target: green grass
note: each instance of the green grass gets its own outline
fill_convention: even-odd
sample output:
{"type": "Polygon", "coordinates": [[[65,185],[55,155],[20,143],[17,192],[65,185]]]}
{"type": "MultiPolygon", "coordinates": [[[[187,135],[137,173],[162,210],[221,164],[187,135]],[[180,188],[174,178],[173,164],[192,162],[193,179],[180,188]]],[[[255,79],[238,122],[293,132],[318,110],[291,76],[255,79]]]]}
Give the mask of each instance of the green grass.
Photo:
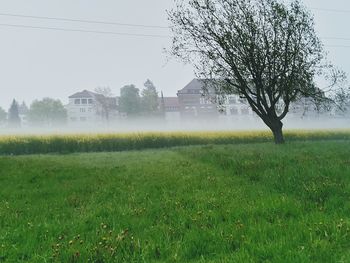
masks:
{"type": "Polygon", "coordinates": [[[295,142],[278,147],[270,143],[235,145],[181,147],[169,149],[108,153],[53,155],[4,156],[0,158],[0,262],[328,262],[350,262],[350,141],[344,140],[333,141],[295,142]]]}
{"type": "MultiPolygon", "coordinates": [[[[273,141],[272,133],[268,131],[250,131],[238,132],[159,132],[102,134],[45,135],[0,136],[0,155],[13,155],[34,154],[57,153],[94,152],[108,152],[170,147],[177,146],[216,144],[231,144],[248,143],[269,142],[273,141]]],[[[296,130],[294,131],[286,131],[285,136],[287,141],[313,140],[319,140],[350,139],[350,130],[338,130],[306,131],[296,130]]]]}

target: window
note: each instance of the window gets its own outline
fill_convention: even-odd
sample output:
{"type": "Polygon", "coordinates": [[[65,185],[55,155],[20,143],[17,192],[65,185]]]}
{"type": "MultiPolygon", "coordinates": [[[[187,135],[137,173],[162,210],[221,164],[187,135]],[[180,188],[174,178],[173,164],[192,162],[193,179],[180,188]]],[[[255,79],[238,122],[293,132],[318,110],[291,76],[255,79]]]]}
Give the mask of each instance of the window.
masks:
{"type": "Polygon", "coordinates": [[[87,104],[87,99],[81,99],[81,104],[87,104]]]}
{"type": "Polygon", "coordinates": [[[86,109],[84,108],[80,108],[80,112],[82,113],[86,112],[86,109]]]}
{"type": "Polygon", "coordinates": [[[80,99],[75,99],[74,102],[74,104],[80,104],[80,99]]]}
{"type": "Polygon", "coordinates": [[[88,112],[92,112],[92,108],[88,108],[88,112]]]}
{"type": "Polygon", "coordinates": [[[71,117],[70,119],[73,123],[74,122],[77,120],[75,117],[71,117]]]}
{"type": "Polygon", "coordinates": [[[86,117],[80,117],[80,121],[85,122],[86,121],[86,117]]]}
{"type": "Polygon", "coordinates": [[[88,99],[88,104],[93,104],[93,99],[88,99]]]}

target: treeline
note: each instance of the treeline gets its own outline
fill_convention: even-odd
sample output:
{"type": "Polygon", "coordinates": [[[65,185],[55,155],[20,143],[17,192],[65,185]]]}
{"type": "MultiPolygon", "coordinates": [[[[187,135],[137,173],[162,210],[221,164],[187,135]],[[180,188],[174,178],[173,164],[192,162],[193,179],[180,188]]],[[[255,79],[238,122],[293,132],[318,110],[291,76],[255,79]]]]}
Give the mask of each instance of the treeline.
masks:
{"type": "Polygon", "coordinates": [[[49,126],[62,124],[66,123],[67,119],[67,112],[60,100],[49,98],[45,98],[41,100],[35,100],[28,108],[24,101],[21,105],[14,99],[7,113],[4,109],[0,108],[0,124],[5,125],[12,128],[17,128],[21,126],[23,122],[29,123],[33,125],[40,125],[49,126]]]}
{"type": "MultiPolygon", "coordinates": [[[[109,98],[114,97],[111,88],[96,88],[94,92],[103,96],[99,97],[98,102],[103,110],[104,119],[109,120],[108,116],[111,111],[116,110],[129,118],[141,116],[148,117],[157,117],[163,115],[163,109],[161,101],[159,97],[159,93],[152,81],[148,80],[144,83],[144,87],[141,91],[133,84],[122,87],[120,91],[120,96],[117,105],[111,105],[109,98]]],[[[45,98],[41,100],[34,100],[28,108],[25,102],[19,103],[14,99],[7,113],[1,106],[0,109],[0,126],[7,126],[11,128],[18,128],[24,123],[35,126],[53,126],[67,124],[68,113],[62,102],[60,100],[51,98],[45,98]]]]}

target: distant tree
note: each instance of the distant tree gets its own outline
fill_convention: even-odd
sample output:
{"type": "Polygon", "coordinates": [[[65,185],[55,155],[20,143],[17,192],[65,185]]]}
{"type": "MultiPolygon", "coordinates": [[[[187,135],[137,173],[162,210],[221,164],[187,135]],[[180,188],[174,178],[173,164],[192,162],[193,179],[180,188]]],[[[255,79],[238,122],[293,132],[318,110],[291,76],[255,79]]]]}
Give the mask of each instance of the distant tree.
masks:
{"type": "Polygon", "coordinates": [[[7,113],[4,109],[0,107],[0,124],[6,122],[7,118],[7,113]]]}
{"type": "Polygon", "coordinates": [[[339,84],[344,78],[344,73],[336,69],[326,60],[326,53],[323,45],[315,30],[313,15],[297,0],[288,1],[276,0],[176,0],[176,8],[168,12],[173,36],[172,55],[194,65],[197,76],[205,80],[217,80],[214,82],[206,81],[212,84],[219,94],[237,94],[246,101],[255,113],[271,129],[276,144],[284,143],[284,138],[282,130],[283,125],[282,121],[288,114],[291,104],[305,97],[319,105],[326,104],[333,99],[339,84]],[[327,89],[321,90],[315,79],[323,78],[331,83],[327,89]]]}
{"type": "Polygon", "coordinates": [[[23,101],[19,106],[19,113],[22,114],[27,114],[29,111],[29,109],[25,102],[23,101]]]}
{"type": "Polygon", "coordinates": [[[20,127],[21,125],[21,120],[19,116],[19,111],[18,104],[14,98],[13,101],[8,112],[8,123],[9,127],[16,128],[20,127]]]}
{"type": "Polygon", "coordinates": [[[96,99],[98,103],[99,108],[97,109],[97,113],[101,115],[104,120],[109,121],[111,112],[117,110],[117,106],[116,99],[113,94],[110,88],[108,87],[99,87],[95,89],[95,93],[96,93],[100,96],[96,96],[96,99]]]}
{"type": "Polygon", "coordinates": [[[35,100],[31,105],[28,114],[28,121],[33,125],[37,125],[52,126],[65,123],[67,120],[67,112],[60,100],[56,100],[51,98],[45,98],[41,100],[35,100]]]}
{"type": "Polygon", "coordinates": [[[121,87],[120,94],[119,104],[120,112],[122,112],[127,114],[130,116],[134,116],[140,114],[141,106],[141,101],[139,93],[139,89],[134,86],[136,85],[127,85],[122,88],[121,87]]]}
{"type": "Polygon", "coordinates": [[[141,91],[142,99],[141,97],[142,110],[144,114],[149,115],[153,115],[159,112],[158,92],[157,92],[156,88],[152,82],[148,79],[144,84],[145,88],[141,91]]]}

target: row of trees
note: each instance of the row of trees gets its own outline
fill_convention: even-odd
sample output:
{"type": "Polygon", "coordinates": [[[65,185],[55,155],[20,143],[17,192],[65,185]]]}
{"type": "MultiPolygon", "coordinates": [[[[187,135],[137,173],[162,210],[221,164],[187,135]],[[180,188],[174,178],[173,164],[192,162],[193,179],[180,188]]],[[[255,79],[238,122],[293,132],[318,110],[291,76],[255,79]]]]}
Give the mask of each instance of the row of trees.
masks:
{"type": "MultiPolygon", "coordinates": [[[[118,110],[119,112],[127,114],[128,117],[145,116],[149,117],[156,116],[160,116],[162,112],[159,103],[159,98],[157,90],[152,81],[148,80],[144,83],[144,87],[140,95],[140,90],[133,85],[124,86],[121,90],[121,95],[119,99],[119,107],[110,100],[113,95],[111,89],[107,87],[102,87],[95,89],[95,92],[104,96],[96,96],[97,102],[100,106],[103,119],[109,120],[110,111],[118,110]]],[[[20,115],[25,116],[27,122],[33,125],[39,126],[51,126],[65,123],[67,120],[67,112],[60,100],[56,100],[51,98],[45,98],[41,100],[35,100],[28,108],[24,102],[20,105],[15,99],[12,103],[8,113],[0,107],[0,125],[6,123],[11,127],[17,127],[21,126],[21,120],[20,115]]]]}
{"type": "Polygon", "coordinates": [[[29,109],[24,102],[21,105],[14,99],[7,114],[7,112],[4,109],[0,108],[0,124],[7,123],[9,127],[20,127],[22,121],[20,115],[23,115],[29,123],[36,125],[40,125],[51,126],[55,124],[61,124],[66,122],[67,118],[67,112],[60,100],[57,100],[49,98],[45,98],[41,100],[35,100],[31,105],[29,109]]]}

